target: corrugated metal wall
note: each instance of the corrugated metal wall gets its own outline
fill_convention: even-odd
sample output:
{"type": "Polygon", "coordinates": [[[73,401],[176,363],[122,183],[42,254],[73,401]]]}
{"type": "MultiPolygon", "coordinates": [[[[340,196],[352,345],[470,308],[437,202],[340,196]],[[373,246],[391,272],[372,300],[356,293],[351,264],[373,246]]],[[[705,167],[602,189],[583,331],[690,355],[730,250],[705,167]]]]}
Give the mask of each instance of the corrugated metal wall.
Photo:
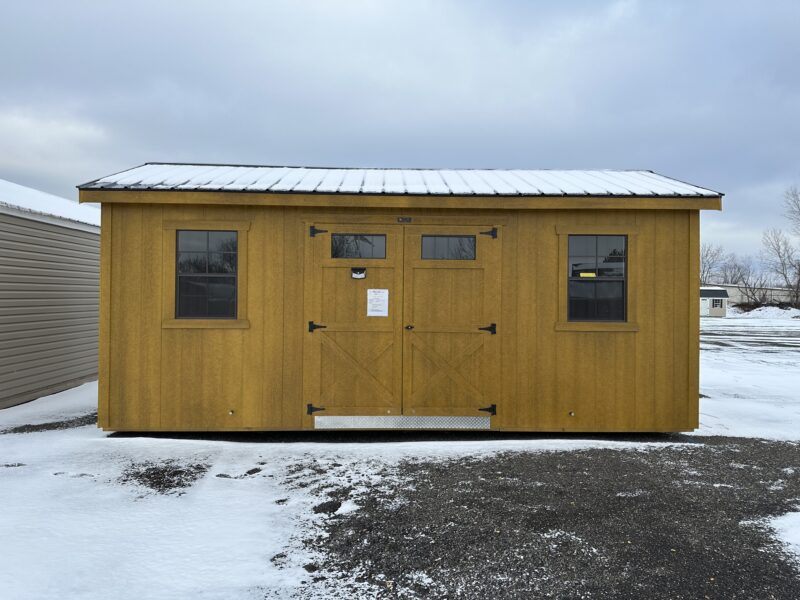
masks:
{"type": "Polygon", "coordinates": [[[0,213],[0,408],[24,402],[95,378],[97,373],[99,281],[99,233],[60,226],[0,213]]]}

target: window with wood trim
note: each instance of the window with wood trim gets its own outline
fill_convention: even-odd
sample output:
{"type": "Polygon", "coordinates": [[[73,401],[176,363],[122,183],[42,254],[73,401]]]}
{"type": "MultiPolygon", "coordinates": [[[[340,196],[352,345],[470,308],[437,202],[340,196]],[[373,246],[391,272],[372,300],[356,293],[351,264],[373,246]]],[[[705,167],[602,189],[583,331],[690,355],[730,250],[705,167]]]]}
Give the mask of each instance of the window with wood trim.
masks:
{"type": "Polygon", "coordinates": [[[237,319],[237,271],[238,231],[211,231],[177,230],[176,235],[176,319],[237,319]]]}
{"type": "Polygon", "coordinates": [[[723,306],[723,300],[718,298],[714,298],[716,299],[712,299],[712,308],[722,308],[723,306]]]}
{"type": "Polygon", "coordinates": [[[626,321],[627,257],[626,253],[627,235],[569,235],[568,240],[569,257],[568,262],[568,321],[626,321]]]}

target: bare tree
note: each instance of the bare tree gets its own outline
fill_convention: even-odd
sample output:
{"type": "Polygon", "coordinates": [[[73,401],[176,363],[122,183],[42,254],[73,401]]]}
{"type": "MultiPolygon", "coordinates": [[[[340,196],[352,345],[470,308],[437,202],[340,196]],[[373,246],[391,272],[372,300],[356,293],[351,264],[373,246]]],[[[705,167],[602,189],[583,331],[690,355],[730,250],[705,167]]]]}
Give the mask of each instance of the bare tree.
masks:
{"type": "MultiPolygon", "coordinates": [[[[790,303],[796,306],[800,305],[800,253],[788,236],[778,229],[770,229],[764,233],[762,238],[763,250],[762,255],[765,266],[777,279],[781,286],[787,289],[790,303]]],[[[791,211],[787,211],[786,218],[792,219],[791,211]]],[[[800,221],[800,212],[796,216],[800,221]]]]}
{"type": "Polygon", "coordinates": [[[722,284],[738,284],[744,276],[742,262],[735,253],[729,253],[721,263],[719,271],[719,277],[722,284]]]}
{"type": "Polygon", "coordinates": [[[761,267],[758,263],[748,256],[737,258],[735,254],[731,254],[730,259],[732,264],[730,266],[731,272],[736,279],[735,283],[747,302],[753,304],[765,304],[768,299],[768,288],[770,283],[768,275],[761,267]]]}
{"type": "Polygon", "coordinates": [[[791,226],[792,233],[796,236],[800,237],[800,189],[795,184],[786,190],[784,197],[785,215],[791,226]]]}
{"type": "Polygon", "coordinates": [[[724,251],[722,246],[702,243],[700,253],[700,281],[701,285],[709,285],[718,273],[724,259],[724,251]]]}

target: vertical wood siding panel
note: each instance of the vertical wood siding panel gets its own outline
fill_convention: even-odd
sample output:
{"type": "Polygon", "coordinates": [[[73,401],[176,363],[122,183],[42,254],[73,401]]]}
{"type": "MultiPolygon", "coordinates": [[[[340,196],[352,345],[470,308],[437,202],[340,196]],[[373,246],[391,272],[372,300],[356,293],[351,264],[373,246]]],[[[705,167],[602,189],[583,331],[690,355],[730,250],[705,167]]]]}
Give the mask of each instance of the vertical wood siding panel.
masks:
{"type": "Polygon", "coordinates": [[[689,244],[688,269],[688,287],[689,291],[687,305],[689,310],[687,328],[687,342],[688,350],[686,354],[687,362],[687,413],[684,427],[688,430],[699,427],[699,301],[699,285],[700,277],[699,270],[700,260],[699,256],[700,246],[699,221],[699,211],[695,210],[689,213],[689,244]]]}
{"type": "Polygon", "coordinates": [[[655,325],[657,310],[655,289],[656,259],[655,249],[656,219],[654,211],[641,211],[636,214],[639,232],[637,242],[637,255],[632,258],[633,262],[632,267],[636,281],[635,288],[632,292],[636,294],[639,325],[639,332],[635,334],[636,388],[636,402],[635,415],[636,429],[646,431],[655,429],[655,325]]]}
{"type": "Polygon", "coordinates": [[[302,221],[302,215],[298,210],[287,209],[284,230],[285,247],[292,250],[284,253],[284,272],[287,274],[283,292],[284,324],[283,394],[281,408],[281,427],[298,430],[302,424],[303,377],[302,371],[303,357],[303,331],[302,326],[304,261],[305,233],[302,221]]]}
{"type": "Polygon", "coordinates": [[[675,229],[675,242],[673,248],[673,254],[675,278],[673,323],[674,331],[673,337],[674,343],[671,359],[673,367],[674,394],[673,414],[670,428],[677,430],[684,428],[688,420],[688,399],[685,394],[688,389],[688,362],[685,357],[690,353],[689,342],[689,327],[690,311],[689,302],[692,296],[690,281],[692,270],[688,265],[690,255],[690,228],[688,211],[674,211],[675,229]]]}
{"type": "Polygon", "coordinates": [[[265,381],[269,376],[264,368],[265,344],[264,322],[265,302],[264,298],[265,278],[271,267],[265,260],[265,247],[269,238],[265,225],[268,210],[260,207],[249,207],[246,218],[251,224],[248,240],[248,309],[247,316],[250,322],[250,329],[242,332],[243,357],[242,364],[242,390],[244,406],[241,417],[243,426],[251,428],[265,427],[263,397],[265,381]]]}
{"type": "Polygon", "coordinates": [[[114,382],[112,390],[112,429],[141,429],[146,427],[146,408],[141,404],[140,355],[141,298],[140,293],[142,271],[141,267],[142,247],[142,206],[120,205],[115,208],[112,227],[116,233],[112,240],[113,247],[112,284],[112,327],[114,331],[112,364],[114,368],[114,382]]]}
{"type": "Polygon", "coordinates": [[[112,254],[112,237],[113,233],[112,216],[114,209],[113,205],[104,205],[101,210],[101,266],[99,319],[98,394],[98,425],[103,428],[110,428],[110,412],[111,350],[111,316],[112,254]]]}
{"type": "Polygon", "coordinates": [[[673,363],[674,341],[674,325],[669,317],[675,314],[675,295],[676,279],[674,258],[675,246],[675,219],[672,213],[667,212],[658,214],[655,231],[655,298],[654,315],[667,315],[667,318],[657,318],[655,324],[655,338],[653,346],[655,375],[655,427],[660,430],[669,428],[674,414],[674,392],[675,388],[673,363]]]}
{"type": "MultiPolygon", "coordinates": [[[[516,423],[530,423],[530,402],[520,402],[517,382],[518,360],[518,334],[520,327],[517,298],[518,272],[518,258],[520,254],[517,214],[510,224],[502,229],[502,251],[500,262],[502,268],[501,277],[501,306],[502,380],[503,392],[500,404],[504,415],[496,422],[510,428],[516,423]]],[[[526,330],[528,335],[535,337],[535,327],[526,330]]],[[[526,305],[526,312],[530,311],[530,306],[526,305]]]]}
{"type": "Polygon", "coordinates": [[[517,366],[515,406],[506,408],[505,412],[511,414],[503,420],[506,427],[533,428],[538,426],[536,411],[536,400],[539,394],[536,377],[537,308],[535,289],[536,273],[539,271],[536,258],[537,246],[537,234],[535,217],[529,212],[523,212],[518,216],[516,248],[520,259],[517,266],[517,301],[518,305],[517,328],[518,333],[516,359],[517,366]]]}
{"type": "MultiPolygon", "coordinates": [[[[140,306],[141,316],[139,357],[141,385],[140,400],[143,407],[143,421],[147,428],[161,428],[161,362],[162,334],[161,322],[162,314],[163,254],[162,208],[158,205],[147,205],[143,207],[142,234],[140,306]]],[[[134,307],[128,307],[130,311],[135,312],[134,307]]]]}
{"type": "Polygon", "coordinates": [[[529,343],[535,366],[534,375],[535,387],[530,397],[534,404],[534,413],[536,417],[535,429],[561,430],[563,420],[559,406],[558,378],[556,370],[557,362],[557,349],[554,325],[558,319],[557,302],[558,277],[561,271],[558,265],[558,237],[556,233],[556,220],[554,211],[540,213],[535,213],[531,219],[535,234],[535,259],[527,264],[527,269],[531,282],[535,313],[537,336],[536,340],[525,340],[529,343]]]}
{"type": "MultiPolygon", "coordinates": [[[[265,427],[278,428],[284,424],[284,411],[291,413],[293,405],[290,401],[284,407],[284,383],[286,366],[284,360],[284,342],[287,330],[291,329],[285,318],[284,275],[284,267],[286,248],[284,237],[286,219],[284,209],[274,209],[262,212],[263,228],[266,237],[262,242],[261,282],[262,294],[263,328],[262,343],[263,367],[261,371],[263,375],[263,411],[262,422],[265,427]]],[[[302,256],[302,247],[291,248],[291,253],[302,256]]],[[[294,399],[294,405],[302,404],[300,397],[294,399]]],[[[301,299],[295,300],[302,306],[301,299]]]]}

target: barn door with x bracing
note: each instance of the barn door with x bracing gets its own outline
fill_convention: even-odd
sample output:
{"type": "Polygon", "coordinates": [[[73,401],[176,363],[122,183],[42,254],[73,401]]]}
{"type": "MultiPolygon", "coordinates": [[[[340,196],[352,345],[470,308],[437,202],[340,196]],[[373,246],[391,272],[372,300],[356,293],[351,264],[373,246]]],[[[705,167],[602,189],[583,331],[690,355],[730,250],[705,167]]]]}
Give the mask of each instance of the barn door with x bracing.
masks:
{"type": "Polygon", "coordinates": [[[313,416],[358,415],[363,416],[400,415],[402,404],[402,226],[349,225],[316,223],[308,227],[304,297],[304,412],[307,419],[313,416]]]}
{"type": "Polygon", "coordinates": [[[495,405],[499,396],[500,370],[500,244],[496,229],[484,230],[474,227],[407,226],[405,230],[404,256],[403,413],[407,415],[440,415],[469,416],[485,414],[478,411],[495,405]]]}

